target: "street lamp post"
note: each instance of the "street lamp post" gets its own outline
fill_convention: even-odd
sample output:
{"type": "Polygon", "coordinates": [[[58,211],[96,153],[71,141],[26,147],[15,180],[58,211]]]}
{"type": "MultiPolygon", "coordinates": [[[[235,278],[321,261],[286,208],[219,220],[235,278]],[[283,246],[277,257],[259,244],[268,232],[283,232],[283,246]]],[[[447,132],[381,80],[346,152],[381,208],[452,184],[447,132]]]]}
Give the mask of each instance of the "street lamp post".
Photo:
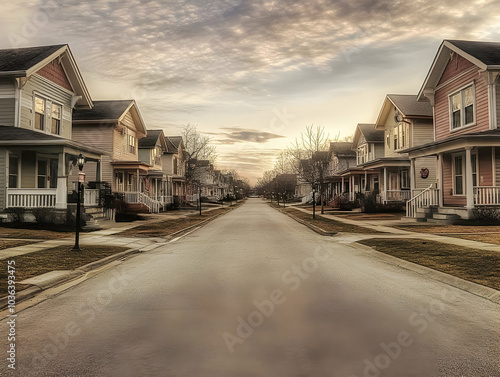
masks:
{"type": "Polygon", "coordinates": [[[283,203],[285,209],[286,207],[286,192],[283,192],[283,203]]]}
{"type": "Polygon", "coordinates": [[[79,244],[79,234],[81,223],[81,196],[82,186],[84,181],[85,173],[82,172],[85,161],[84,156],[80,153],[77,159],[77,165],[79,169],[78,177],[78,181],[77,198],[76,222],[75,244],[72,251],[81,251],[79,244]]]}
{"type": "Polygon", "coordinates": [[[315,209],[316,205],[315,198],[315,189],[314,187],[312,192],[313,194],[313,219],[315,219],[315,209]]]}
{"type": "Polygon", "coordinates": [[[199,213],[201,217],[202,214],[202,210],[201,195],[201,184],[199,187],[199,213]]]}

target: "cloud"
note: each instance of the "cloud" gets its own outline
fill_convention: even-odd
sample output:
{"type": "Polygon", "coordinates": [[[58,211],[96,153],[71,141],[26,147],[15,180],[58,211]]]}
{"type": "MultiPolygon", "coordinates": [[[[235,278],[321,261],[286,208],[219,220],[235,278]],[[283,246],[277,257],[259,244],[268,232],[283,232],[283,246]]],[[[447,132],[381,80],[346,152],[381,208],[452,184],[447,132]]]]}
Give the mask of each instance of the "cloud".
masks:
{"type": "Polygon", "coordinates": [[[286,137],[284,136],[264,131],[255,130],[251,129],[245,129],[230,127],[222,127],[223,132],[207,132],[207,134],[216,136],[215,142],[218,144],[232,145],[238,143],[266,143],[274,139],[282,138],[286,137]]]}

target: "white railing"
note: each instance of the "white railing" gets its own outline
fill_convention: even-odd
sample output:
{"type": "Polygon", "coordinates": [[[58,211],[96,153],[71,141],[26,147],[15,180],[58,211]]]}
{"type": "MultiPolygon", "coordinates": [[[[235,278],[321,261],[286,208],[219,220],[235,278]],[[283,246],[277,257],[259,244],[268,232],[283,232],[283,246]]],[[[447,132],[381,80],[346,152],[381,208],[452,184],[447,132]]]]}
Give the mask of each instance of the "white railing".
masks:
{"type": "Polygon", "coordinates": [[[406,202],[406,217],[416,217],[417,209],[431,206],[435,205],[439,205],[439,190],[432,187],[435,185],[430,185],[428,188],[419,193],[415,196],[406,202]]]}
{"type": "Polygon", "coordinates": [[[411,194],[410,190],[388,190],[386,191],[385,192],[385,201],[389,202],[390,201],[407,201],[411,199],[411,194]]]}
{"type": "Polygon", "coordinates": [[[7,189],[7,207],[40,208],[40,207],[49,208],[54,208],[56,204],[56,188],[52,189],[7,189]]]}
{"type": "Polygon", "coordinates": [[[304,196],[301,200],[302,204],[306,204],[307,203],[312,202],[313,198],[313,194],[311,191],[310,193],[304,196]]]}
{"type": "Polygon", "coordinates": [[[84,189],[84,205],[87,206],[99,206],[99,189],[84,189]]]}
{"type": "Polygon", "coordinates": [[[137,203],[145,205],[152,213],[158,213],[162,204],[158,201],[141,192],[124,192],[124,200],[128,203],[137,203]]]}
{"type": "Polygon", "coordinates": [[[488,187],[474,187],[474,205],[500,205],[500,187],[496,186],[488,187]]]}

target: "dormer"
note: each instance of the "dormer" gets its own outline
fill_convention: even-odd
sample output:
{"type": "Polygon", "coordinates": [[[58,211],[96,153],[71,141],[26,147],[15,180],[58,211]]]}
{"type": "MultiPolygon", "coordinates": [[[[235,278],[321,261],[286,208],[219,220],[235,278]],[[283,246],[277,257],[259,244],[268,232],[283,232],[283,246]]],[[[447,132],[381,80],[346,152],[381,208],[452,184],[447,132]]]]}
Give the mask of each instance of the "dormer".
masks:
{"type": "Polygon", "coordinates": [[[356,152],[356,162],[358,166],[376,159],[384,157],[384,131],[376,130],[374,124],[358,124],[356,128],[351,149],[356,152]]]}

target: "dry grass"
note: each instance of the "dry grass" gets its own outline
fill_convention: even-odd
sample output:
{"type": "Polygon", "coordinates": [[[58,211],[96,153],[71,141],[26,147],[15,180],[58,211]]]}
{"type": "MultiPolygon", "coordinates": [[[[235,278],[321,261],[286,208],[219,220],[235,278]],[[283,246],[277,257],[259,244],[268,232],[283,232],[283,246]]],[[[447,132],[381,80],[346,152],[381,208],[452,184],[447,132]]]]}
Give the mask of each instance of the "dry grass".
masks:
{"type": "Polygon", "coordinates": [[[0,238],[5,238],[28,239],[41,239],[46,240],[63,238],[70,237],[74,234],[71,232],[60,232],[48,230],[32,229],[24,229],[5,227],[0,227],[0,238]]]}
{"type": "Polygon", "coordinates": [[[343,222],[325,218],[316,213],[316,219],[312,219],[312,214],[306,213],[292,207],[288,207],[285,209],[281,209],[282,211],[298,218],[327,232],[344,232],[351,233],[374,234],[380,234],[381,232],[367,228],[362,227],[354,225],[347,224],[343,222]]]}
{"type": "Polygon", "coordinates": [[[460,225],[403,225],[399,226],[396,226],[396,228],[409,231],[425,233],[438,234],[447,234],[469,233],[473,234],[484,233],[500,233],[500,226],[482,226],[460,225]]]}
{"type": "MultiPolygon", "coordinates": [[[[7,293],[7,283],[8,269],[7,261],[15,260],[15,274],[17,282],[55,270],[73,270],[87,264],[101,259],[114,254],[122,252],[128,249],[124,247],[110,246],[88,245],[82,247],[83,251],[79,252],[71,251],[72,245],[64,245],[40,251],[4,259],[1,260],[0,277],[0,297],[4,297],[7,293]]],[[[26,285],[22,285],[16,284],[17,291],[27,287],[26,285]]]]}
{"type": "Polygon", "coordinates": [[[474,241],[482,242],[500,245],[500,233],[495,233],[497,234],[478,234],[456,235],[447,235],[455,238],[459,238],[474,241]]]}
{"type": "Polygon", "coordinates": [[[33,241],[17,240],[0,240],[0,250],[21,246],[22,246],[34,243],[33,241]]]}
{"type": "Polygon", "coordinates": [[[210,211],[202,212],[202,215],[196,214],[192,214],[181,218],[165,220],[146,224],[127,230],[118,234],[119,235],[126,235],[129,237],[165,237],[189,227],[200,223],[215,216],[229,212],[234,206],[230,207],[227,207],[215,209],[210,211]]]}
{"type": "Polygon", "coordinates": [[[500,289],[500,253],[493,251],[488,251],[441,243],[434,241],[425,241],[413,239],[370,239],[359,241],[359,243],[372,247],[378,251],[418,264],[467,280],[496,289],[500,289]]]}
{"type": "Polygon", "coordinates": [[[372,214],[368,213],[363,213],[341,214],[335,214],[336,216],[347,219],[351,220],[366,221],[381,220],[385,221],[386,220],[398,220],[407,215],[402,212],[400,213],[376,213],[372,214]]]}

